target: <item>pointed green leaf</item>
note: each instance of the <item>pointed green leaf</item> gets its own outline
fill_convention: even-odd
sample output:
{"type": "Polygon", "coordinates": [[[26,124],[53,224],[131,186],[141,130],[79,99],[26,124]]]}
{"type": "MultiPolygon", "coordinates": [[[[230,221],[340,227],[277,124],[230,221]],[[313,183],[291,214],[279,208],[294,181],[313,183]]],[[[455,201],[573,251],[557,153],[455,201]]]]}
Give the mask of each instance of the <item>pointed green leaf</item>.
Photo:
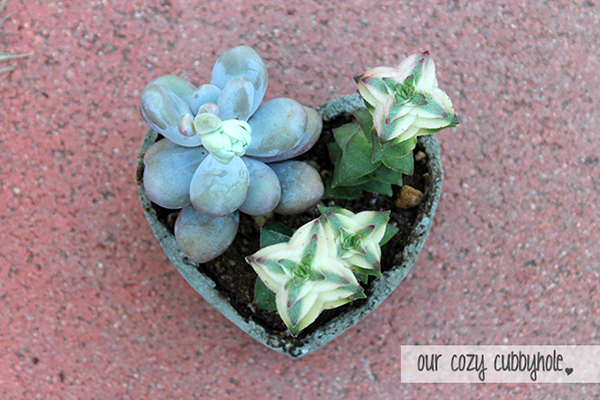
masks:
{"type": "Polygon", "coordinates": [[[285,225],[277,221],[276,221],[269,219],[266,224],[264,228],[265,229],[272,231],[278,232],[284,235],[288,236],[292,236],[294,232],[294,231],[285,225]]]}
{"type": "Polygon", "coordinates": [[[343,153],[343,151],[341,147],[335,142],[330,142],[326,145],[328,146],[328,151],[330,159],[335,165],[338,159],[340,159],[343,153]]]}
{"type": "Polygon", "coordinates": [[[385,245],[399,230],[400,229],[388,223],[386,226],[385,232],[379,244],[381,246],[385,245]]]}
{"type": "Polygon", "coordinates": [[[373,118],[371,113],[366,109],[360,109],[352,113],[358,122],[362,131],[366,138],[370,141],[370,134],[373,128],[373,118]]]}
{"type": "Polygon", "coordinates": [[[391,185],[392,184],[377,181],[375,180],[371,180],[367,182],[360,185],[359,186],[361,189],[376,193],[383,194],[388,196],[392,196],[393,192],[391,185]]]}
{"type": "Polygon", "coordinates": [[[364,135],[359,131],[347,140],[346,145],[343,149],[343,154],[335,168],[333,186],[344,185],[348,185],[347,182],[365,175],[375,170],[379,166],[379,162],[374,164],[371,162],[372,150],[371,146],[364,135]]]}
{"type": "Polygon", "coordinates": [[[413,96],[407,103],[407,105],[412,106],[424,106],[428,104],[428,101],[423,92],[424,91],[416,91],[413,96]]]}
{"type": "Polygon", "coordinates": [[[325,193],[322,199],[330,199],[334,198],[339,199],[355,199],[359,197],[363,190],[356,186],[340,186],[332,187],[331,183],[332,183],[331,179],[326,182],[325,189],[325,193]]]}
{"type": "Polygon", "coordinates": [[[382,276],[381,271],[375,269],[361,268],[357,266],[352,266],[352,270],[357,278],[359,280],[364,283],[368,283],[368,277],[371,276],[380,277],[382,276]]]}
{"type": "Polygon", "coordinates": [[[411,114],[406,114],[390,121],[387,118],[387,116],[384,116],[379,127],[382,130],[379,132],[379,136],[382,142],[385,142],[393,139],[399,136],[410,128],[416,119],[416,116],[411,114]]]}
{"type": "Polygon", "coordinates": [[[271,312],[276,310],[276,294],[267,287],[259,277],[257,277],[254,290],[254,303],[257,309],[264,310],[271,312]]]}
{"type": "Polygon", "coordinates": [[[389,168],[383,164],[372,173],[374,179],[380,182],[389,183],[393,185],[402,186],[403,182],[402,173],[389,168]]]}
{"type": "Polygon", "coordinates": [[[291,237],[280,232],[263,228],[260,235],[260,247],[263,248],[275,244],[288,242],[291,237]]]}
{"type": "Polygon", "coordinates": [[[287,304],[288,310],[292,308],[299,302],[308,294],[311,292],[312,285],[310,283],[306,285],[307,279],[301,280],[298,285],[292,280],[287,283],[284,287],[284,291],[287,297],[287,304]]]}
{"type": "Polygon", "coordinates": [[[453,110],[447,110],[443,103],[449,102],[449,98],[445,93],[440,90],[432,91],[422,92],[427,102],[425,105],[419,106],[415,110],[416,115],[421,118],[448,118],[450,115],[449,111],[453,110]]]}
{"type": "Polygon", "coordinates": [[[367,274],[363,274],[355,272],[355,275],[358,281],[363,283],[366,284],[368,283],[369,275],[367,274]]]}
{"type": "MultiPolygon", "coordinates": [[[[417,141],[416,135],[414,136],[410,136],[407,140],[400,137],[386,142],[381,143],[383,151],[388,152],[394,151],[394,157],[401,156],[405,155],[416,147],[417,141]]],[[[383,158],[388,158],[391,156],[386,154],[383,158]]]]}
{"type": "Polygon", "coordinates": [[[352,136],[359,132],[360,126],[353,123],[349,123],[334,129],[333,130],[334,137],[341,149],[345,148],[348,141],[352,136]]]}
{"type": "Polygon", "coordinates": [[[402,173],[406,175],[412,175],[414,170],[414,157],[412,151],[410,153],[402,157],[387,158],[383,160],[383,164],[392,169],[398,172],[402,173]]]}

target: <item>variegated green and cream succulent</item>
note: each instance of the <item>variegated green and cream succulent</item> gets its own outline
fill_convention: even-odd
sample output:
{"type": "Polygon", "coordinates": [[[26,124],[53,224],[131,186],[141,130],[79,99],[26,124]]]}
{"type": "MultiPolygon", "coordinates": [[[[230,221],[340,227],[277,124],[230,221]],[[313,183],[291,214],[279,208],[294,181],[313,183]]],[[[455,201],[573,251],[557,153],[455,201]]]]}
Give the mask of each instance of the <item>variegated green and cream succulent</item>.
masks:
{"type": "MultiPolygon", "coordinates": [[[[296,336],[316,319],[323,310],[337,307],[354,300],[366,297],[358,280],[364,281],[368,275],[380,276],[381,245],[387,228],[389,236],[395,234],[394,227],[388,227],[389,212],[379,212],[369,211],[356,214],[341,208],[329,207],[318,207],[323,215],[299,228],[289,239],[284,234],[277,234],[280,242],[265,247],[245,259],[255,270],[264,286],[274,294],[276,309],[292,335],[296,336]]],[[[257,285],[255,296],[263,296],[261,286],[257,285]]],[[[263,230],[262,235],[275,233],[263,230]]]]}
{"type": "Polygon", "coordinates": [[[417,144],[417,137],[437,132],[445,128],[456,126],[459,122],[450,99],[439,87],[435,72],[435,65],[428,52],[408,56],[397,68],[383,67],[376,67],[356,77],[357,88],[365,103],[366,109],[355,113],[356,122],[333,129],[335,141],[329,144],[330,157],[335,166],[334,174],[327,183],[325,196],[329,198],[357,198],[363,190],[392,196],[392,185],[402,186],[402,175],[413,175],[413,151],[417,144]]]}
{"type": "Polygon", "coordinates": [[[374,126],[380,140],[383,143],[393,140],[397,143],[435,132],[447,127],[455,126],[459,123],[448,95],[439,88],[435,72],[435,66],[428,51],[410,56],[395,69],[388,67],[378,67],[370,70],[355,78],[359,92],[366,102],[367,108],[373,116],[374,126]]]}

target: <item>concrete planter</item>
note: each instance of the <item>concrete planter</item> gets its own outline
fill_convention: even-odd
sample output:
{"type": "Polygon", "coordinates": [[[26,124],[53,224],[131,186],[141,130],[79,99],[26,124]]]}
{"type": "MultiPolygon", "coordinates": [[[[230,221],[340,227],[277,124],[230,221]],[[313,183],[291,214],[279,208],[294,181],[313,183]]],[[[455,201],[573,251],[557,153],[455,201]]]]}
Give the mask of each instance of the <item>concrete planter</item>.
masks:
{"type": "MultiPolygon", "coordinates": [[[[143,157],[146,151],[157,139],[157,133],[150,131],[145,137],[138,156],[137,171],[137,180],[140,199],[146,217],[156,237],[170,260],[191,286],[209,303],[244,331],[265,345],[292,358],[299,358],[315,350],[329,342],[357,323],[382,303],[393,291],[407,275],[423,246],[431,226],[433,218],[441,193],[443,171],[440,160],[439,147],[436,137],[432,135],[420,138],[421,143],[427,156],[427,178],[424,191],[425,197],[419,207],[416,219],[405,245],[394,258],[394,266],[383,273],[382,277],[374,280],[370,285],[367,298],[346,309],[321,326],[296,338],[270,332],[250,318],[244,317],[231,305],[227,296],[221,293],[214,282],[191,263],[179,249],[173,236],[157,217],[156,209],[152,205],[145,192],[142,181],[143,171],[143,157]]],[[[340,117],[348,116],[352,111],[365,107],[359,95],[349,95],[329,101],[317,109],[326,123],[340,117]]],[[[241,258],[239,263],[246,263],[241,258]]]]}

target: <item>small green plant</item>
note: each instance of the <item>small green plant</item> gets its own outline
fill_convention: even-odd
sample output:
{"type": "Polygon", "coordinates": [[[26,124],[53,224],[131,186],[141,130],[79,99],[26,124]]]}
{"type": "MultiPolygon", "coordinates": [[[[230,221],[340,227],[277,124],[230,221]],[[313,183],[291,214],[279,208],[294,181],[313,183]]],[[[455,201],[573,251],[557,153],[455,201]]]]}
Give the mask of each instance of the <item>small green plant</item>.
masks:
{"type": "Polygon", "coordinates": [[[267,225],[261,232],[261,250],[245,259],[254,268],[259,278],[255,287],[255,305],[260,308],[271,310],[275,308],[288,328],[291,335],[296,336],[316,319],[323,310],[337,307],[354,300],[366,297],[359,281],[365,282],[369,275],[381,276],[380,267],[381,247],[397,230],[388,224],[389,212],[366,211],[356,214],[341,208],[320,207],[321,217],[311,221],[296,230],[290,238],[287,230],[276,224],[267,225]]]}
{"type": "Polygon", "coordinates": [[[427,135],[448,127],[456,126],[460,122],[456,116],[450,98],[438,87],[434,63],[428,52],[409,56],[395,69],[387,67],[377,67],[355,77],[359,92],[365,101],[366,109],[358,112],[354,115],[357,122],[345,125],[333,130],[335,141],[329,144],[330,157],[335,166],[333,176],[327,181],[325,197],[330,198],[356,198],[365,190],[392,196],[392,185],[402,186],[402,175],[411,175],[413,171],[413,150],[416,146],[418,136],[427,135]]]}

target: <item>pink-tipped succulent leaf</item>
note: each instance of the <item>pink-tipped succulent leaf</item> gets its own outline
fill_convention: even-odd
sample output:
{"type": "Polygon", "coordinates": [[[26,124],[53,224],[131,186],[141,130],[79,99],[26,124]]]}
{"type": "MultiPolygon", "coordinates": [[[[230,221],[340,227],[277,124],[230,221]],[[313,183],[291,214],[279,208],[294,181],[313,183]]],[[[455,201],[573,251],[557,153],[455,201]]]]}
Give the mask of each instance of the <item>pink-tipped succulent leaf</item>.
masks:
{"type": "Polygon", "coordinates": [[[393,140],[397,143],[419,136],[435,132],[447,127],[456,126],[459,122],[455,114],[450,98],[439,88],[435,72],[435,65],[428,52],[408,56],[395,70],[387,67],[378,67],[368,71],[356,78],[359,92],[364,99],[373,117],[375,129],[381,142],[387,142],[393,140]]]}

